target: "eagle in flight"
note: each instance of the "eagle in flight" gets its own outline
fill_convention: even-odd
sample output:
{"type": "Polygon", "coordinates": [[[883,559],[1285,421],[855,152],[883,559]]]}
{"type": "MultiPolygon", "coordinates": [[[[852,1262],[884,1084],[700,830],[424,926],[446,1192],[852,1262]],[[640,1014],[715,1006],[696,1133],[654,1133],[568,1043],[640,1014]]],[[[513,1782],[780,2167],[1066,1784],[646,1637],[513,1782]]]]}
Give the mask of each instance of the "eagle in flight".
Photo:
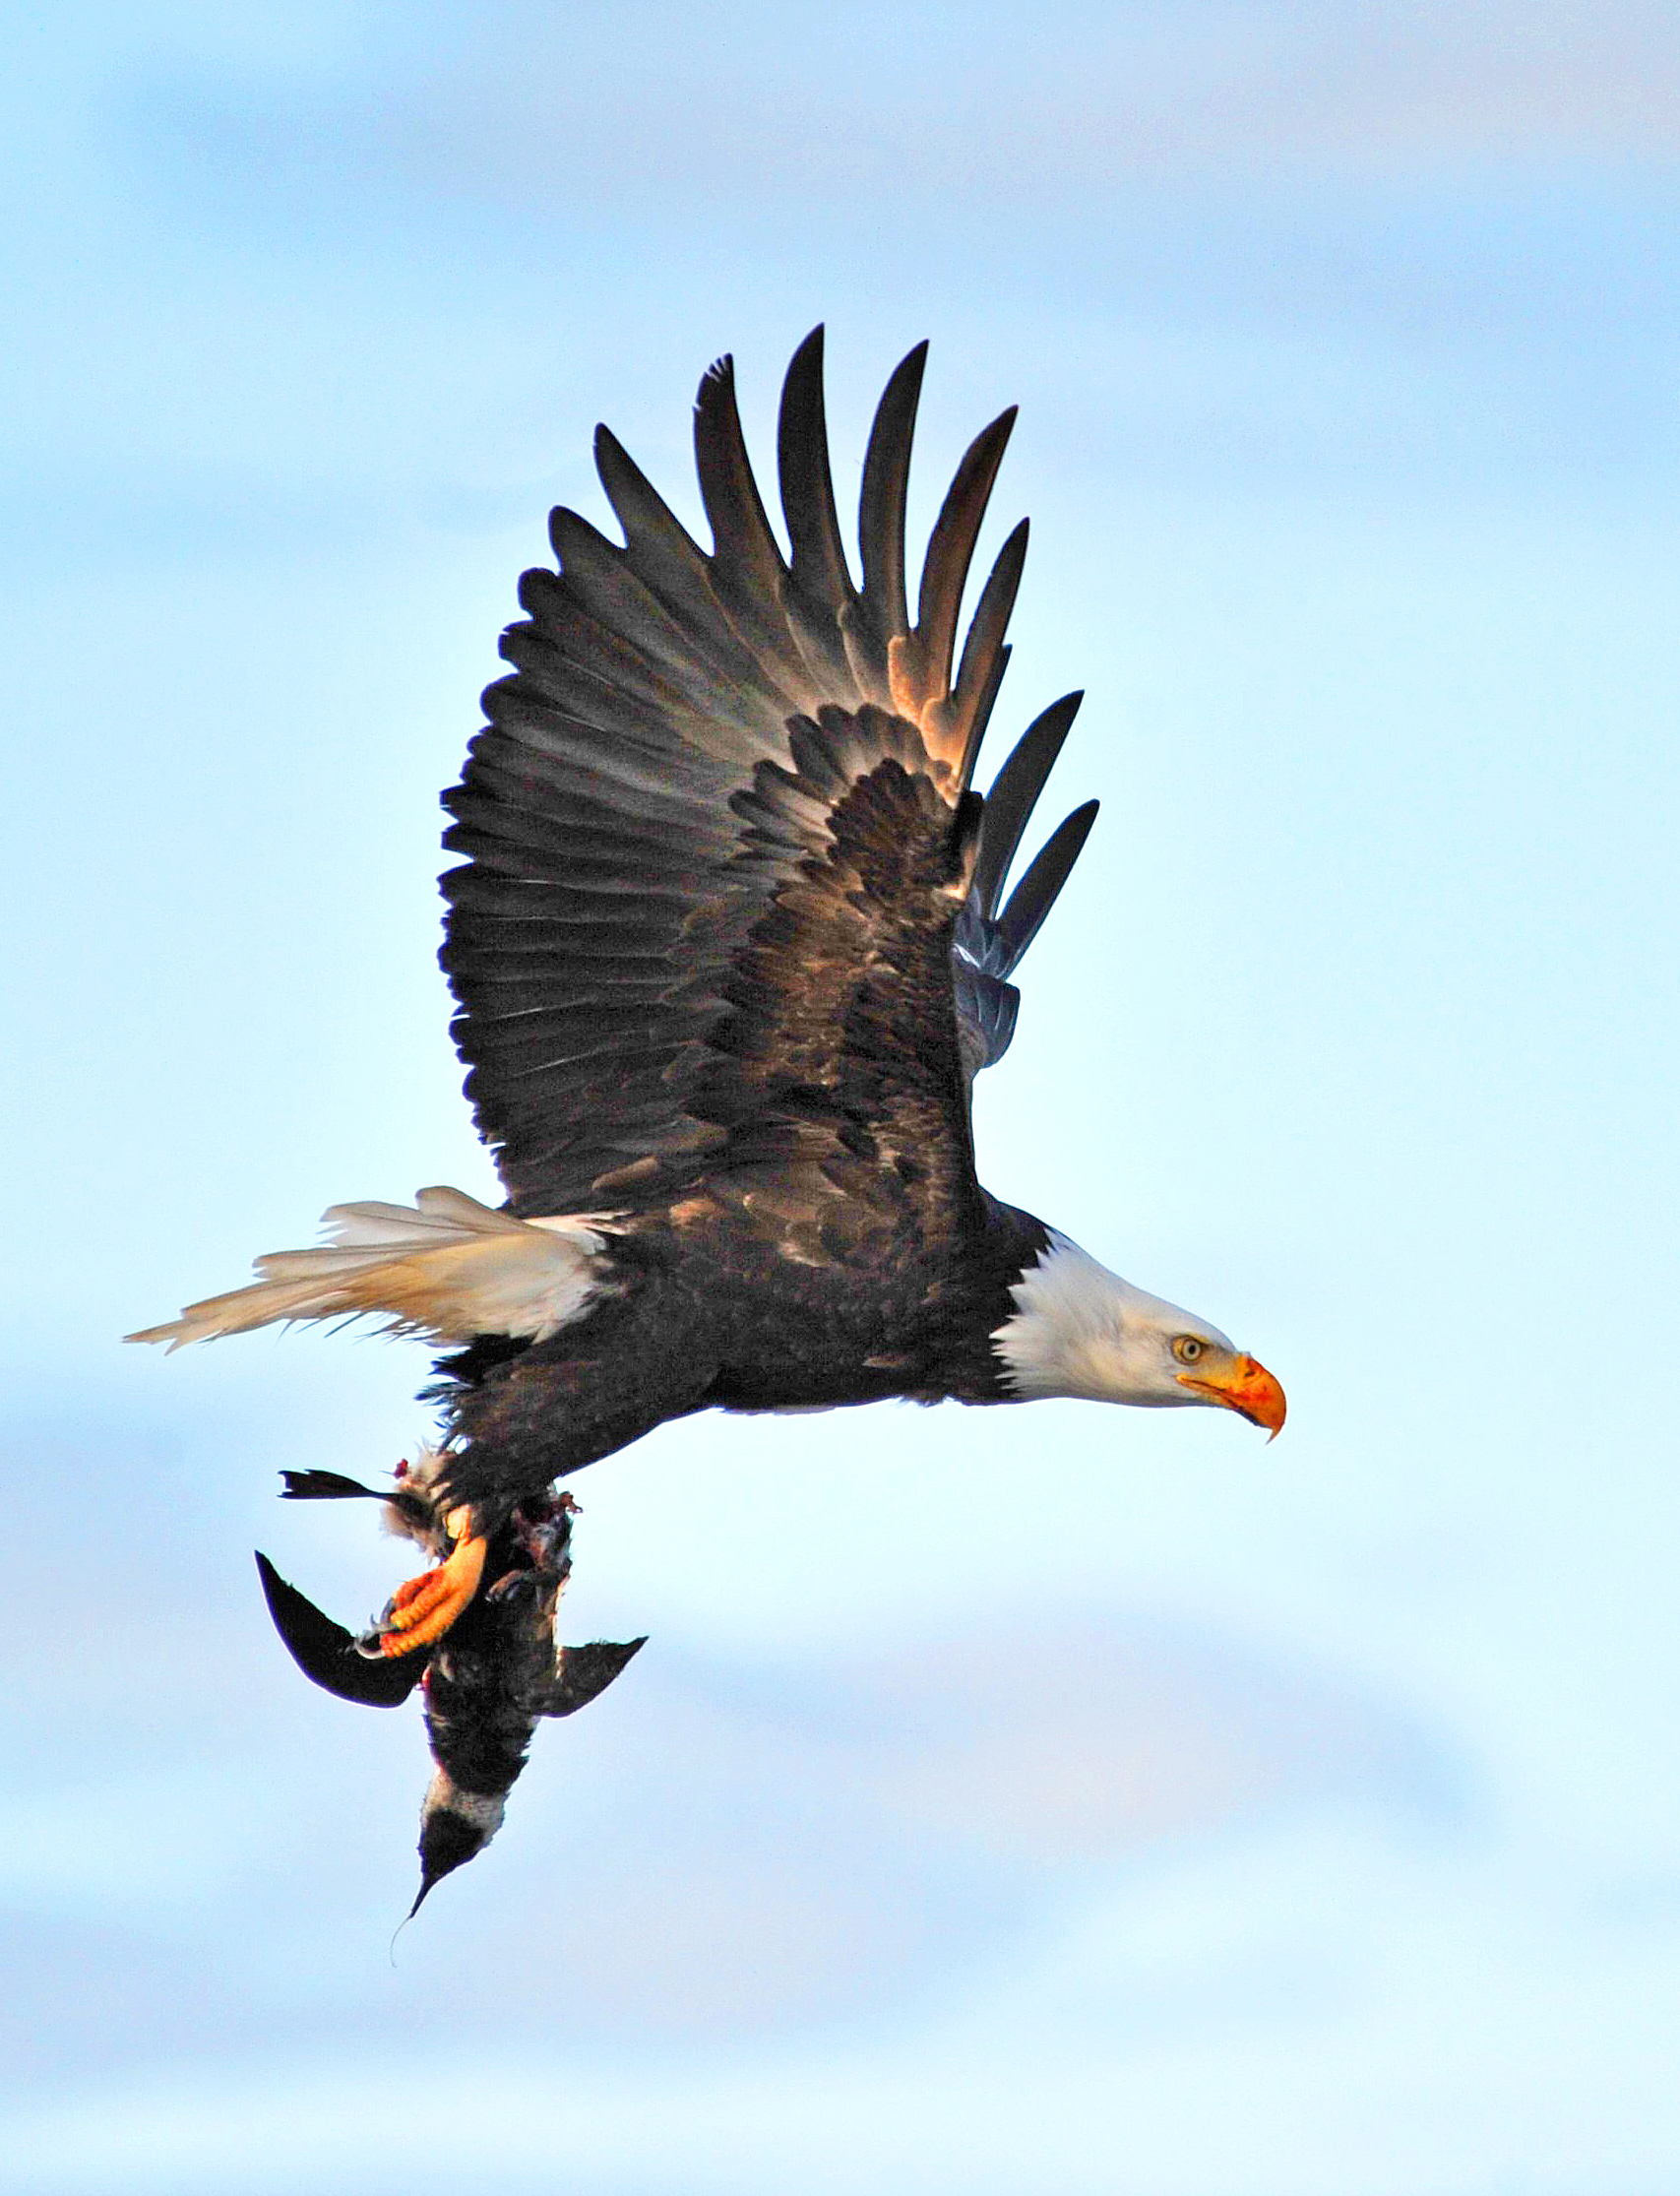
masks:
{"type": "Polygon", "coordinates": [[[400,1587],[368,1645],[397,1658],[441,1640],[480,1594],[488,1552],[522,1503],[666,1421],[702,1410],[803,1410],[899,1398],[993,1405],[1067,1396],[1140,1406],[1217,1404],[1276,1434],[1286,1406],[1276,1379],[1215,1327],[1114,1275],[1054,1227],[987,1193],[975,1176],[971,1080],[1009,1047],[1020,996],[1010,980],[1086,842],[1095,802],[1066,818],[1006,899],[1010,867],[1081,698],[1056,701],[1024,733],[982,800],[974,765],[1010,652],[1004,637],[1027,544],[1025,521],[1005,540],[957,648],[969,562],[1015,413],[982,430],[963,458],[932,533],[909,615],[904,494],[926,345],[911,350],[887,383],[863,458],[855,577],[841,537],[830,470],[819,329],[795,352],[781,396],[777,452],[785,547],[769,521],[745,449],[727,358],[702,380],[693,432],[711,549],[699,546],[604,425],[594,455],[623,544],[564,507],[550,521],[558,569],[529,571],[461,783],[448,792],[445,968],[474,1114],[508,1195],[494,1211],[454,1188],[330,1209],[323,1245],[259,1258],[258,1281],[132,1339],[178,1345],[282,1321],[373,1316],[437,1343],[443,1425],[432,1493],[448,1523],[440,1561],[400,1587]]]}

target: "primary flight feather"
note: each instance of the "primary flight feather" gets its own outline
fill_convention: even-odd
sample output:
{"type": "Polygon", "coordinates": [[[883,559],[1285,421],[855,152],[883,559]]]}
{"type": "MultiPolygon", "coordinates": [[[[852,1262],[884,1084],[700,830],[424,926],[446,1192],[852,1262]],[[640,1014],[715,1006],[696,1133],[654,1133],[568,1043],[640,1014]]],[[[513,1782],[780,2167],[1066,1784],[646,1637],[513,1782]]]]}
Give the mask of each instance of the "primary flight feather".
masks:
{"type": "Polygon", "coordinates": [[[1057,701],[1027,729],[982,802],[970,781],[1009,654],[1004,635],[1026,555],[1025,522],[1003,543],[958,653],[960,603],[1013,411],[981,432],[963,459],[932,533],[910,617],[904,537],[906,482],[925,345],[902,360],[881,399],[863,464],[855,577],[842,541],[830,472],[819,330],[794,354],[782,395],[777,450],[786,549],[771,527],[745,451],[728,359],[707,373],[697,398],[694,447],[712,549],[700,547],[604,426],[594,453],[623,545],[564,508],[550,522],[558,569],[528,572],[502,651],[513,672],[493,685],[461,783],[448,792],[446,968],[469,1098],[508,1194],[499,1212],[449,1188],[421,1191],[413,1208],[370,1203],[332,1208],[328,1244],[258,1260],[259,1281],[134,1339],[179,1344],[269,1323],[368,1313],[444,1343],[438,1500],[449,1507],[449,1559],[400,1590],[382,1631],[384,1652],[402,1655],[444,1634],[480,1588],[486,1543],[525,1497],[691,1411],[817,1408],[896,1397],[992,1404],[1067,1395],[1137,1405],[1220,1404],[1276,1433],[1285,1411],[1278,1382],[1213,1326],[1120,1280],[1054,1228],[987,1194],[974,1172],[971,1079],[1009,1047],[1019,999],[1010,978],[1081,852],[1096,804],[1069,815],[1007,898],[1007,877],[1080,699],[1057,701]]]}

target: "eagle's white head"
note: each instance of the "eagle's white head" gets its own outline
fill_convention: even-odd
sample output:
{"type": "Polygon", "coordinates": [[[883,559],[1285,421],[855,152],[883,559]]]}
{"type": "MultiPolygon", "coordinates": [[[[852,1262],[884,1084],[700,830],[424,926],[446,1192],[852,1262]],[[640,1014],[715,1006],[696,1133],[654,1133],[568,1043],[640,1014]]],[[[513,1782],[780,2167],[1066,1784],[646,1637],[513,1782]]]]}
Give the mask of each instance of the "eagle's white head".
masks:
{"type": "Polygon", "coordinates": [[[1015,1312],[992,1336],[1011,1389],[1021,1399],[1063,1397],[1153,1407],[1213,1403],[1235,1411],[1276,1435],[1285,1421],[1285,1399],[1278,1381],[1253,1357],[1239,1350],[1222,1332],[1191,1313],[1141,1290],[1106,1269],[1067,1237],[1052,1232],[1048,1246],[1012,1288],[1015,1312]]]}

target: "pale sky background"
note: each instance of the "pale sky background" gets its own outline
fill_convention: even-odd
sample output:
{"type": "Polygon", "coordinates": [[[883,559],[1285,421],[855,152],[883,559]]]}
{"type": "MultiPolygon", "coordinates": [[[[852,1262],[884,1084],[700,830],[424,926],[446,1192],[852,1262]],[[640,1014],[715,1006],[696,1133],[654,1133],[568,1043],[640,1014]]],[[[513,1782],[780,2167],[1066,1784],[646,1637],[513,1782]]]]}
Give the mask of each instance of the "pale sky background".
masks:
{"type": "Polygon", "coordinates": [[[1673,1417],[1680,44],[1666,4],[992,7],[101,6],[16,19],[3,84],[7,290],[0,491],[10,856],[7,1740],[0,1762],[0,2188],[39,2196],[536,2187],[589,2196],[1665,2196],[1680,2184],[1680,1614],[1673,1417]],[[540,1739],[500,1840],[399,1938],[426,1760],[417,1715],[359,1713],[306,1687],[271,1636],[249,1561],[253,1544],[346,1620],[378,1606],[403,1565],[362,1515],[278,1507],[283,1466],[381,1472],[424,1433],[419,1349],[323,1335],[260,1336],[166,1359],[115,1341],[311,1234],[327,1202],[492,1180],[460,1099],[435,951],[438,814],[551,501],[604,515],[587,455],[599,416],[690,515],[689,400],[708,360],[732,348],[761,464],[788,353],[823,318],[841,501],[886,372],[930,337],[915,510],[924,527],[965,439],[1007,402],[1024,407],[988,537],[1034,519],[996,745],[1071,684],[1089,689],[1048,816],[1100,794],[1098,835],[1027,965],[1021,1040],[981,1095],[982,1173],[1135,1280],[1218,1320],[1284,1379],[1292,1418],[1274,1448],[1227,1416],[1059,1406],[682,1424],[585,1475],[568,1636],[653,1636],[609,1696],[540,1739]]]}

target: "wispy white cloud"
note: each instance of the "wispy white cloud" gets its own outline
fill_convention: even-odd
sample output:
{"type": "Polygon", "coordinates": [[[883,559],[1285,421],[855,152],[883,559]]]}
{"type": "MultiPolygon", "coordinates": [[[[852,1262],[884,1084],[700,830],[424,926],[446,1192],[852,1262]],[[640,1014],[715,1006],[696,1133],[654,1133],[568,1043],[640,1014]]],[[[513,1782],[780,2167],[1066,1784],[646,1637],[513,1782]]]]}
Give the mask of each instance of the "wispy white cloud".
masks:
{"type": "Polygon", "coordinates": [[[1588,1919],[1567,1940],[1541,1918],[1559,1885],[1501,1854],[1419,1857],[1356,1812],[1259,1827],[1241,1840],[1245,1888],[1233,1899],[1229,1850],[1193,1850],[1143,1881],[1089,1884],[1031,1949],[978,1947],[964,2008],[926,2001],[850,2030],[625,2053],[575,2028],[536,2039],[519,2032],[526,1969],[497,1960],[506,2017],[494,2034],[457,2025],[446,2048],[452,2111],[415,2087],[428,2045],[364,2043],[353,2065],[306,2035],[258,2057],[235,2046],[184,2072],[166,2065],[26,2100],[12,2117],[14,2185],[36,2196],[126,2189],[352,2192],[373,2176],[440,2174],[476,2196],[523,2177],[558,2174],[583,2196],[637,2190],[781,2196],[792,2160],[801,2185],[819,2193],[916,2188],[993,2196],[1040,2184],[1091,2196],[1134,2185],[1184,2196],[1402,2196],[1421,2185],[1462,2196],[1515,2177],[1545,2196],[1628,2196],[1663,2181],[1671,2164],[1669,2035],[1679,2011],[1675,1930],[1607,1936],[1588,1919]],[[1586,1974],[1607,1985],[1590,2007],[1581,1995],[1586,1974]]]}
{"type": "MultiPolygon", "coordinates": [[[[1351,1803],[1398,1822],[1457,1804],[1456,1770],[1437,1739],[1292,1662],[1194,1627],[1115,1614],[1011,1643],[975,1631],[883,1654],[785,1667],[769,1687],[762,1662],[698,1661],[650,1650],[604,1711],[544,1731],[492,1852],[443,1890],[396,1949],[405,2034],[415,2051],[570,2050],[686,2050],[925,2023],[960,1976],[1021,1959],[1099,1883],[1115,1888],[1164,1853],[1281,1815],[1351,1803]],[[435,1990],[438,1929],[467,1932],[475,1954],[435,1990]]],[[[386,1989],[375,1914],[396,1921],[410,1892],[414,1811],[425,1769],[417,1710],[386,1717],[311,1693],[262,1631],[253,1599],[243,1620],[201,1621],[164,1653],[171,1723],[140,1731],[126,1772],[90,1739],[79,1662],[39,1669],[31,1692],[42,1725],[74,1724],[89,1744],[82,1764],[49,1749],[15,1785],[0,1845],[12,2102],[47,2125],[50,2072],[97,2062],[112,2094],[201,2066],[208,2127],[230,2054],[285,2055],[303,2041],[364,2057],[369,1995],[386,1989]],[[100,1991],[64,1986],[60,1947],[94,1946],[100,1991]],[[136,2017],[171,1972],[193,1976],[149,2018],[136,2017]]],[[[137,1622],[109,1705],[143,1713],[161,1646],[156,1618],[137,1622]]],[[[84,1589],[102,1601],[121,1580],[120,1549],[84,1556],[84,1589]]]]}
{"type": "Polygon", "coordinates": [[[327,60],[313,85],[236,64],[170,70],[166,43],[157,54],[145,123],[231,176],[310,193],[350,180],[513,206],[561,226],[610,211],[665,210],[679,188],[690,211],[729,209],[753,226],[782,212],[820,229],[889,207],[911,228],[947,206],[1057,206],[1056,220],[1093,214],[1131,184],[1265,177],[1409,178],[1587,163],[1672,165],[1680,156],[1680,64],[1662,7],[1640,0],[1594,9],[1573,0],[1411,7],[1334,0],[1284,10],[1213,4],[1151,13],[1055,6],[988,40],[938,8],[848,11],[844,18],[733,9],[727,31],[669,7],[566,13],[490,0],[463,24],[386,44],[376,70],[327,60]]]}

